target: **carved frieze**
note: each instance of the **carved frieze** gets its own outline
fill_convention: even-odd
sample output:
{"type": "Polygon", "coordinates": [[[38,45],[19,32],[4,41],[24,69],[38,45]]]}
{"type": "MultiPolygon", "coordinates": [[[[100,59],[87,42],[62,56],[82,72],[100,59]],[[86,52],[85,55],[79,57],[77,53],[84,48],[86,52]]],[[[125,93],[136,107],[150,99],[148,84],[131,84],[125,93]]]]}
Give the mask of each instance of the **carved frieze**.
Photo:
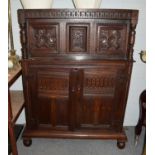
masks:
{"type": "Polygon", "coordinates": [[[58,9],[48,10],[49,9],[43,10],[37,10],[36,8],[35,12],[32,10],[26,10],[26,11],[22,9],[17,11],[21,13],[17,14],[19,15],[19,22],[23,23],[25,18],[55,18],[59,19],[64,18],[76,18],[83,19],[81,18],[88,19],[88,18],[99,19],[103,18],[106,19],[137,19],[138,11],[136,10],[121,10],[117,9],[113,10],[109,9],[60,9],[62,10],[58,9]]]}

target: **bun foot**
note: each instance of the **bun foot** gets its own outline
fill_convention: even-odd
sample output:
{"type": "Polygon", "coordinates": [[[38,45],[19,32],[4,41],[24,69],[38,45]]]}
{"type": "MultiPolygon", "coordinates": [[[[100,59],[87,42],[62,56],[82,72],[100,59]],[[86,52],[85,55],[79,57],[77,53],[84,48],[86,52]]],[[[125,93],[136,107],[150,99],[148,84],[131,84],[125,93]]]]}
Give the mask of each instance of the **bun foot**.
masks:
{"type": "Polygon", "coordinates": [[[123,141],[119,141],[118,139],[117,143],[117,147],[120,149],[124,149],[125,147],[125,142],[123,141]]]}
{"type": "Polygon", "coordinates": [[[28,147],[31,146],[32,142],[32,140],[27,138],[26,138],[22,140],[24,141],[23,142],[24,146],[28,147]]]}

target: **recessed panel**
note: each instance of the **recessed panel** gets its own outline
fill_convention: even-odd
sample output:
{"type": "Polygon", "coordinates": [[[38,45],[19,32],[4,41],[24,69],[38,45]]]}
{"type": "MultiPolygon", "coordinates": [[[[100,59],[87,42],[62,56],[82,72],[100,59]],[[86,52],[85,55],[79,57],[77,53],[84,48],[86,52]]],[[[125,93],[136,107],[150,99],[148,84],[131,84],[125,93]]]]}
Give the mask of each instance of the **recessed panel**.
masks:
{"type": "Polygon", "coordinates": [[[57,42],[56,31],[56,27],[54,26],[50,26],[52,27],[41,28],[37,28],[33,30],[33,43],[31,44],[33,49],[43,49],[48,48],[54,51],[58,50],[57,49],[57,42]]]}
{"type": "Polygon", "coordinates": [[[111,128],[113,124],[112,119],[113,119],[117,116],[116,115],[115,111],[119,111],[118,105],[122,104],[122,99],[124,95],[125,90],[124,92],[125,86],[124,79],[121,79],[120,79],[119,75],[123,75],[123,78],[125,77],[125,73],[124,66],[115,66],[111,64],[107,65],[108,64],[104,64],[101,69],[101,67],[87,68],[84,69],[84,77],[83,90],[82,111],[82,115],[81,128],[90,128],[88,127],[99,129],[107,128],[111,128]],[[121,94],[119,100],[118,99],[117,93],[120,93],[121,90],[121,94]],[[118,82],[122,81],[122,83],[121,84],[118,82]]]}
{"type": "Polygon", "coordinates": [[[29,22],[28,27],[28,38],[29,38],[28,42],[28,46],[29,56],[34,57],[42,57],[49,56],[55,53],[58,53],[59,49],[59,24],[55,23],[40,21],[33,22],[35,21],[31,22],[29,22]]]}
{"type": "Polygon", "coordinates": [[[89,46],[89,24],[68,24],[67,27],[67,52],[74,53],[84,53],[88,52],[89,46]]]}
{"type": "Polygon", "coordinates": [[[116,71],[108,69],[110,70],[108,71],[104,71],[104,69],[96,70],[98,69],[90,69],[85,71],[84,86],[84,93],[87,95],[92,95],[90,94],[96,95],[109,96],[113,97],[114,96],[114,92],[116,83],[115,84],[116,78],[116,71]]]}
{"type": "Polygon", "coordinates": [[[116,55],[122,57],[126,57],[127,55],[127,25],[120,24],[116,25],[98,24],[97,27],[97,45],[96,43],[97,49],[96,47],[97,51],[95,51],[99,54],[109,55],[116,55]]]}
{"type": "Polygon", "coordinates": [[[110,127],[111,123],[112,114],[113,110],[113,104],[112,106],[113,101],[113,98],[106,97],[100,96],[96,97],[90,96],[84,96],[83,102],[82,113],[82,118],[83,118],[81,123],[82,127],[86,127],[89,126],[94,127],[98,127],[100,126],[104,128],[105,127],[110,127]]]}
{"type": "Polygon", "coordinates": [[[44,69],[45,65],[39,66],[35,65],[31,67],[30,68],[31,73],[33,73],[33,77],[30,77],[31,84],[30,89],[31,94],[30,95],[32,99],[33,109],[34,114],[35,112],[35,117],[37,121],[39,127],[54,128],[59,128],[60,125],[62,128],[66,128],[68,125],[68,107],[69,91],[68,93],[69,85],[69,69],[58,68],[50,67],[45,68],[44,69]]]}
{"type": "Polygon", "coordinates": [[[48,96],[50,97],[55,96],[68,96],[69,82],[69,77],[68,73],[62,72],[55,72],[57,71],[53,72],[50,71],[46,72],[41,71],[39,72],[38,73],[38,82],[37,80],[38,84],[37,83],[38,87],[38,91],[41,96],[47,95],[45,96],[49,97],[48,96]]]}

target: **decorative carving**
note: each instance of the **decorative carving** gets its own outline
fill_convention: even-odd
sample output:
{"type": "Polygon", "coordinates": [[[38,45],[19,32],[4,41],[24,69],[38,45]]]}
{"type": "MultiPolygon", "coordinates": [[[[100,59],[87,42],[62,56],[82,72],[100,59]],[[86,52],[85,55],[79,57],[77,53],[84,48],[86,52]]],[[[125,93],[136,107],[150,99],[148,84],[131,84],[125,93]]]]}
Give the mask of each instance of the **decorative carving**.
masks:
{"type": "Polygon", "coordinates": [[[60,9],[56,9],[52,10],[36,10],[35,12],[32,10],[18,10],[19,14],[18,12],[19,18],[19,22],[24,22],[23,19],[32,18],[67,18],[76,18],[82,19],[80,18],[89,19],[87,18],[100,19],[102,18],[107,19],[137,19],[138,14],[138,10],[121,10],[117,9],[113,10],[109,9],[74,9],[64,9],[58,10],[60,9]]]}
{"type": "Polygon", "coordinates": [[[25,29],[26,25],[27,24],[23,23],[21,24],[20,25],[20,36],[22,47],[21,49],[22,53],[22,57],[23,59],[27,59],[28,57],[26,50],[27,51],[26,41],[27,42],[26,38],[26,34],[25,29]]]}
{"type": "Polygon", "coordinates": [[[135,34],[136,34],[135,30],[137,23],[137,21],[136,20],[132,20],[132,22],[130,26],[131,27],[130,32],[130,36],[128,48],[129,54],[129,59],[133,59],[133,53],[134,49],[133,48],[135,40],[135,34]]]}
{"type": "Polygon", "coordinates": [[[100,24],[101,23],[97,24],[97,35],[96,52],[101,54],[103,53],[109,55],[118,55],[122,57],[127,57],[126,52],[127,54],[127,50],[128,32],[128,28],[127,24],[117,23],[104,23],[100,24]]]}
{"type": "Polygon", "coordinates": [[[87,44],[86,46],[87,42],[87,27],[81,27],[71,26],[69,32],[70,33],[69,36],[70,37],[69,40],[70,40],[69,45],[70,46],[69,49],[70,52],[86,52],[87,50],[87,44]]]}
{"type": "Polygon", "coordinates": [[[114,87],[114,77],[105,77],[101,76],[103,77],[89,77],[85,79],[85,88],[88,89],[102,89],[106,87],[110,87],[108,88],[114,87]]]}
{"type": "Polygon", "coordinates": [[[36,48],[50,48],[56,51],[57,49],[57,42],[56,33],[56,29],[54,26],[53,28],[47,29],[34,29],[33,32],[33,46],[31,47],[36,48]]]}
{"type": "Polygon", "coordinates": [[[117,50],[121,48],[121,40],[122,42],[121,37],[121,32],[118,30],[106,30],[102,29],[100,30],[99,43],[99,52],[103,51],[104,50],[117,50]]]}
{"type": "Polygon", "coordinates": [[[48,78],[42,77],[44,78],[39,78],[38,83],[38,88],[39,90],[54,91],[62,91],[60,90],[65,91],[65,90],[67,91],[69,87],[68,81],[67,79],[57,78],[48,78]]]}
{"type": "MultiPolygon", "coordinates": [[[[120,58],[125,58],[127,57],[131,59],[132,58],[134,37],[135,34],[134,29],[137,22],[138,14],[138,10],[131,10],[109,9],[51,9],[33,10],[26,10],[20,9],[22,10],[18,10],[18,18],[20,25],[24,24],[28,25],[32,19],[38,20],[39,19],[41,21],[45,19],[55,19],[59,20],[63,19],[68,22],[70,18],[71,19],[76,19],[78,24],[79,19],[83,19],[81,20],[84,21],[84,19],[93,19],[93,23],[99,21],[103,19],[108,19],[108,24],[112,23],[119,24],[121,19],[126,25],[126,30],[128,29],[128,23],[131,23],[130,28],[130,36],[128,37],[125,36],[128,35],[128,31],[125,32],[123,29],[123,33],[117,29],[112,29],[117,31],[117,33],[107,41],[104,37],[100,40],[99,39],[97,43],[97,47],[95,46],[94,48],[95,42],[95,38],[92,37],[90,38],[91,46],[87,45],[89,44],[89,32],[88,30],[89,24],[81,24],[81,27],[85,28],[87,27],[87,37],[83,38],[79,39],[80,40],[87,39],[87,44],[86,42],[84,47],[83,45],[85,44],[80,44],[79,42],[77,47],[77,40],[75,44],[76,45],[74,49],[73,47],[73,52],[86,52],[91,50],[92,54],[95,50],[99,53],[103,53],[106,52],[108,46],[108,50],[109,50],[107,54],[115,55],[117,52],[117,56],[122,57],[120,58]],[[128,55],[126,54],[127,52],[125,51],[128,51],[128,55]],[[114,49],[116,49],[114,54],[114,49]],[[125,46],[128,44],[128,47],[125,46]],[[120,39],[119,35],[121,35],[120,39]],[[117,38],[116,40],[116,36],[118,36],[117,38]],[[88,25],[88,28],[87,26],[84,25],[88,25]],[[102,50],[98,49],[101,48],[102,50]],[[132,28],[132,33],[131,31],[132,28]],[[93,49],[91,48],[94,47],[93,49]]],[[[44,41],[40,40],[40,44],[35,44],[34,47],[38,49],[35,50],[28,47],[26,47],[30,49],[25,50],[26,48],[22,50],[23,52],[23,57],[27,58],[25,51],[27,51],[27,55],[32,56],[40,56],[42,52],[43,51],[41,51],[44,47],[46,51],[44,57],[47,56],[51,55],[53,53],[60,52],[65,53],[67,48],[67,52],[68,51],[72,50],[72,46],[68,45],[68,43],[66,48],[65,43],[61,43],[64,41],[59,41],[59,35],[56,36],[56,39],[51,33],[48,40],[44,41]],[[43,48],[39,51],[37,46],[43,48]],[[47,42],[45,41],[49,42],[46,44],[42,42],[47,42]]],[[[29,45],[29,41],[24,44],[29,46],[32,42],[32,40],[31,40],[29,45]]],[[[76,26],[76,24],[72,24],[71,26],[76,26]]],[[[72,39],[68,41],[65,42],[68,42],[72,41],[72,39]]],[[[28,30],[30,28],[24,28],[28,30]]],[[[93,31],[94,27],[91,31],[92,33],[93,31]]],[[[83,33],[85,33],[85,30],[83,30],[83,33]]],[[[28,36],[26,37],[30,38],[32,37],[28,36]]],[[[75,39],[74,37],[74,41],[78,39],[75,39]]],[[[41,30],[43,28],[41,27],[40,27],[41,30]]],[[[99,33],[97,36],[99,37],[99,33]]],[[[45,27],[46,23],[45,25],[43,27],[45,27]]],[[[62,31],[64,31],[63,28],[62,31]]],[[[68,38],[71,36],[67,37],[68,38]]],[[[105,57],[107,56],[106,54],[105,57]]]]}

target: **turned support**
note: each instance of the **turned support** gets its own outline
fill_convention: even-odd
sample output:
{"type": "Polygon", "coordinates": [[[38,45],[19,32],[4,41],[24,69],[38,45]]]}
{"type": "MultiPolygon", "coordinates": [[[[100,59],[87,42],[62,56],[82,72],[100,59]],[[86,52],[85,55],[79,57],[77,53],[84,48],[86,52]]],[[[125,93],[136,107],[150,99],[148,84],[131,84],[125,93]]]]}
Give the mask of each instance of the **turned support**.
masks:
{"type": "Polygon", "coordinates": [[[119,140],[117,140],[117,147],[120,149],[124,149],[125,147],[125,141],[119,140]]]}
{"type": "Polygon", "coordinates": [[[31,146],[32,142],[32,139],[30,138],[23,138],[23,142],[24,146],[28,147],[31,146]]]}

